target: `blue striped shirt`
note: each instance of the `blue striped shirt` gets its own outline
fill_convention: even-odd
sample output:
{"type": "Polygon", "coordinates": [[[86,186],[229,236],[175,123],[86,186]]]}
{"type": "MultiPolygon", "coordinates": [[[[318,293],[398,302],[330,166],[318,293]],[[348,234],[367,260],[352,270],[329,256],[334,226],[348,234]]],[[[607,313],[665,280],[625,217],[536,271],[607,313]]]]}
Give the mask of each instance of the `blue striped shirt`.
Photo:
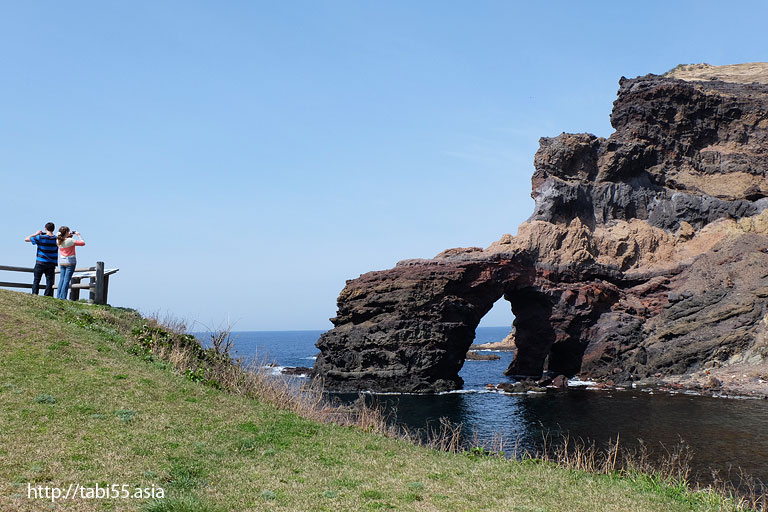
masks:
{"type": "Polygon", "coordinates": [[[39,263],[50,263],[57,264],[58,258],[58,248],[56,242],[56,236],[41,234],[30,238],[31,243],[37,246],[37,252],[36,261],[39,263]]]}

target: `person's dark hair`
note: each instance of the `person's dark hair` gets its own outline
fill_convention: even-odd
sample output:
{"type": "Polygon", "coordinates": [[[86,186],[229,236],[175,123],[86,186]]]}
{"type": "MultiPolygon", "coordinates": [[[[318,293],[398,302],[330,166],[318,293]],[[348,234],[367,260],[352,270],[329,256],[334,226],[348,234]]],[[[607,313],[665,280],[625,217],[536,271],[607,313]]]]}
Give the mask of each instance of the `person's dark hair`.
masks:
{"type": "Polygon", "coordinates": [[[61,226],[59,229],[59,233],[57,236],[57,244],[60,245],[64,242],[65,239],[67,239],[70,232],[70,229],[66,226],[61,226]]]}
{"type": "Polygon", "coordinates": [[[45,226],[46,230],[52,232],[54,231],[55,227],[54,223],[50,222],[47,222],[45,226]]]}

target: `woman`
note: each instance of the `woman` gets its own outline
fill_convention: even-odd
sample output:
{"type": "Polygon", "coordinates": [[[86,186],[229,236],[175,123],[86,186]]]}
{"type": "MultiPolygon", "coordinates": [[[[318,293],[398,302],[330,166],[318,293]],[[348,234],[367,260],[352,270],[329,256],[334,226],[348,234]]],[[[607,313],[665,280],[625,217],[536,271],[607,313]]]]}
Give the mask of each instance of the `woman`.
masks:
{"type": "Polygon", "coordinates": [[[66,226],[61,226],[57,238],[57,245],[59,248],[59,255],[60,279],[56,297],[60,299],[66,299],[72,276],[76,266],[76,257],[75,250],[76,246],[86,246],[79,232],[73,232],[80,240],[74,240],[72,231],[66,226]]]}

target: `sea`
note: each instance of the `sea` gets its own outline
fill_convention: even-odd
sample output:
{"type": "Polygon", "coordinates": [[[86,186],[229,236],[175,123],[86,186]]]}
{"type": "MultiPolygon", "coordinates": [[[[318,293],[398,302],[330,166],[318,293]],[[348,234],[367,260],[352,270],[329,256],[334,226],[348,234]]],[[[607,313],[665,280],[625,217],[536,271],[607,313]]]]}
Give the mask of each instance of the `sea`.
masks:
{"type": "MultiPolygon", "coordinates": [[[[466,361],[459,375],[464,379],[464,389],[438,394],[370,394],[365,397],[383,408],[391,421],[407,427],[413,431],[425,431],[438,426],[443,417],[460,426],[467,442],[479,442],[490,446],[503,438],[506,447],[534,453],[542,449],[544,443],[568,437],[606,448],[617,439],[623,448],[649,450],[652,458],[672,453],[684,444],[691,456],[692,480],[708,484],[714,471],[722,478],[738,484],[743,474],[768,483],[768,400],[701,395],[684,392],[672,393],[649,389],[597,390],[583,382],[576,382],[564,392],[504,394],[487,389],[487,385],[513,381],[502,374],[512,359],[512,352],[482,352],[499,354],[499,359],[491,361],[466,361]]],[[[278,375],[284,367],[311,367],[319,350],[314,346],[323,331],[245,331],[234,333],[236,355],[244,359],[258,361],[278,375]]],[[[477,327],[475,340],[478,344],[502,340],[509,332],[509,327],[477,327]]],[[[343,401],[357,400],[358,395],[335,395],[343,401]]]]}

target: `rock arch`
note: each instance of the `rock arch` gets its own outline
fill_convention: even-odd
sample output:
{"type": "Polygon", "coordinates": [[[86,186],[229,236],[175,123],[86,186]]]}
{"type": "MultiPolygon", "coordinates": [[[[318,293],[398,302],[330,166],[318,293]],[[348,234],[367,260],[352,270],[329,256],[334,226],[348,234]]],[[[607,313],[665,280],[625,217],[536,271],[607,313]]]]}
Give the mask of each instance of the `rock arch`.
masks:
{"type": "Polygon", "coordinates": [[[493,261],[455,261],[449,258],[442,260],[420,260],[403,262],[393,269],[365,274],[347,284],[339,298],[339,315],[332,320],[336,327],[322,336],[317,345],[321,352],[315,364],[315,375],[322,377],[328,389],[348,391],[367,389],[380,391],[435,392],[460,388],[463,383],[458,374],[481,319],[502,296],[510,303],[515,318],[517,353],[506,374],[517,376],[540,376],[545,370],[572,375],[578,372],[586,344],[582,334],[617,297],[610,285],[603,283],[585,285],[583,281],[569,284],[567,275],[539,269],[524,257],[493,261]]]}

